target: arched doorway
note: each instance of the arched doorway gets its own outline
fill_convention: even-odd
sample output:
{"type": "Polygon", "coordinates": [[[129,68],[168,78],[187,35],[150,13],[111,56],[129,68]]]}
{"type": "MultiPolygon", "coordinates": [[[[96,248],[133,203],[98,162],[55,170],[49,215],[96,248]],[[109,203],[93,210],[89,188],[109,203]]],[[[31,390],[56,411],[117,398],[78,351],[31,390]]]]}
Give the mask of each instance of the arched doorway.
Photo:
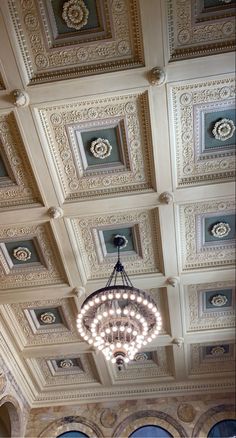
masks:
{"type": "Polygon", "coordinates": [[[5,437],[3,438],[13,437],[11,438],[22,436],[22,426],[20,418],[21,418],[20,408],[18,402],[10,396],[8,395],[3,397],[0,401],[0,438],[5,437]]]}

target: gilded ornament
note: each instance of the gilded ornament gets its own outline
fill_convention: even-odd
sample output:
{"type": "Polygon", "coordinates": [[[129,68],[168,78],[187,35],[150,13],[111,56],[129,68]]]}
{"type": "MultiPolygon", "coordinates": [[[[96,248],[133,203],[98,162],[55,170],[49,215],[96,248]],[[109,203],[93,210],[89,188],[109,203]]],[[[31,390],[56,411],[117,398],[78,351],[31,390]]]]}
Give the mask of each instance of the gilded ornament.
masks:
{"type": "Polygon", "coordinates": [[[218,307],[224,306],[227,302],[228,300],[226,296],[225,295],[217,294],[219,295],[214,295],[211,299],[210,301],[213,306],[218,307]]]}
{"type": "Polygon", "coordinates": [[[56,320],[56,319],[55,315],[51,312],[45,312],[40,315],[40,320],[45,324],[53,324],[56,320]]]}
{"type": "Polygon", "coordinates": [[[99,138],[91,142],[90,150],[94,157],[101,159],[104,159],[111,155],[112,146],[111,145],[107,139],[106,139],[99,138]]]}
{"type": "Polygon", "coordinates": [[[189,423],[193,421],[196,415],[196,412],[194,408],[191,404],[185,403],[183,403],[178,406],[177,413],[179,419],[184,422],[189,423]]]}
{"type": "Polygon", "coordinates": [[[25,262],[31,259],[31,252],[28,248],[24,247],[18,247],[13,250],[13,254],[14,258],[20,261],[25,262]]]}
{"type": "Polygon", "coordinates": [[[59,366],[62,368],[69,368],[73,367],[73,363],[72,360],[68,359],[63,359],[65,360],[61,360],[59,366]]]}
{"type": "Polygon", "coordinates": [[[225,354],[225,350],[224,347],[220,346],[215,346],[217,347],[213,347],[210,352],[211,355],[216,356],[221,356],[225,354]]]}
{"type": "Polygon", "coordinates": [[[216,224],[211,228],[211,234],[215,237],[219,238],[223,238],[229,235],[231,229],[229,224],[224,222],[220,222],[216,224]]]}
{"type": "Polygon", "coordinates": [[[67,1],[63,4],[63,8],[62,17],[68,27],[71,28],[79,30],[80,29],[86,25],[88,21],[89,11],[86,6],[83,0],[70,0],[68,1],[67,1]]]}
{"type": "Polygon", "coordinates": [[[214,135],[215,139],[223,141],[225,141],[231,138],[233,135],[235,131],[235,125],[233,121],[233,120],[228,119],[224,118],[216,122],[212,131],[213,135],[214,135]]]}

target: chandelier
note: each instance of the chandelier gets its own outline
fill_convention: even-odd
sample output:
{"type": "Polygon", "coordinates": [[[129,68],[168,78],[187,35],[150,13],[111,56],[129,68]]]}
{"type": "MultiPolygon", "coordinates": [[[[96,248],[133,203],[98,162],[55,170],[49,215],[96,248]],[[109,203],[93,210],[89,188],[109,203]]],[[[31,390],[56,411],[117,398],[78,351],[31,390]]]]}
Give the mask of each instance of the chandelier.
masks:
{"type": "Polygon", "coordinates": [[[107,360],[117,364],[120,367],[134,359],[136,353],[144,346],[155,338],[161,329],[162,323],[160,314],[153,299],[148,293],[133,286],[120,260],[120,250],[126,246],[127,240],[124,236],[116,235],[114,239],[114,244],[118,250],[118,260],[108,281],[105,287],[95,291],[90,296],[86,298],[82,305],[81,310],[77,318],[77,324],[78,330],[82,338],[102,352],[107,360]],[[117,284],[118,278],[121,284],[117,284]]]}

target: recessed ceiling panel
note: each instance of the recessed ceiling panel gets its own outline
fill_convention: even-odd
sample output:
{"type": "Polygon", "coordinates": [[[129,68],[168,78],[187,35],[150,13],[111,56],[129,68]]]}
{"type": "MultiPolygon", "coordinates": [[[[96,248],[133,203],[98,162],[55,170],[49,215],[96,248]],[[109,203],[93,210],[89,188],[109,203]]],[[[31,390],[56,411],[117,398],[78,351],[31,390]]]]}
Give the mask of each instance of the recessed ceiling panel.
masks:
{"type": "Polygon", "coordinates": [[[156,210],[144,211],[136,211],[121,213],[116,213],[116,215],[101,215],[72,219],[71,222],[75,235],[78,247],[78,251],[81,255],[84,268],[88,278],[106,278],[112,271],[118,254],[114,251],[110,252],[111,247],[104,234],[107,232],[107,239],[113,230],[122,232],[122,228],[127,233],[131,233],[130,244],[132,247],[134,243],[131,230],[135,230],[134,233],[137,246],[129,251],[122,251],[122,259],[129,274],[135,274],[150,273],[154,272],[158,273],[162,273],[162,266],[161,243],[159,231],[159,220],[156,210]]]}
{"type": "Polygon", "coordinates": [[[14,113],[10,112],[11,113],[1,113],[0,116],[0,208],[13,208],[35,204],[39,204],[41,200],[32,171],[29,160],[26,154],[25,148],[19,131],[14,113]]]}
{"type": "Polygon", "coordinates": [[[172,125],[173,141],[172,147],[173,151],[173,167],[176,174],[177,184],[178,187],[198,185],[206,183],[220,183],[225,180],[233,179],[235,171],[235,98],[234,79],[227,78],[213,81],[194,83],[188,83],[181,85],[170,87],[170,103],[172,113],[170,119],[170,124],[172,125]]]}
{"type": "Polygon", "coordinates": [[[170,60],[172,61],[218,53],[234,50],[235,44],[235,11],[234,2],[229,2],[218,0],[211,1],[209,0],[168,0],[168,16],[169,38],[169,46],[170,60]]]}
{"type": "Polygon", "coordinates": [[[50,155],[55,167],[63,192],[63,196],[66,201],[99,197],[104,197],[124,193],[153,191],[152,144],[150,125],[148,99],[147,92],[96,99],[62,105],[41,108],[36,111],[48,142],[48,147],[45,152],[50,155]]]}
{"type": "Polygon", "coordinates": [[[137,0],[116,0],[112,1],[104,0],[80,0],[80,2],[73,0],[66,1],[42,0],[21,3],[15,0],[9,0],[9,7],[14,26],[14,31],[17,39],[18,47],[27,75],[27,81],[31,84],[73,78],[93,74],[139,67],[144,65],[141,26],[139,14],[139,8],[137,0]]]}

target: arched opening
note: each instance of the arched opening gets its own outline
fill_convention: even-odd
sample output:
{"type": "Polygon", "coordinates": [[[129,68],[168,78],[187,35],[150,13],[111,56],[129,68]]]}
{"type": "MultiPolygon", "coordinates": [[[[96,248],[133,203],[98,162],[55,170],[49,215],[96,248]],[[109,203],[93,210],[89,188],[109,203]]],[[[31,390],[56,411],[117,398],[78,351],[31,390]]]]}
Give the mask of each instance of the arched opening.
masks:
{"type": "Polygon", "coordinates": [[[4,438],[11,437],[11,422],[9,412],[9,403],[5,403],[1,406],[0,407],[0,438],[4,438]]]}
{"type": "Polygon", "coordinates": [[[208,438],[221,438],[219,437],[230,438],[236,436],[236,421],[232,419],[227,419],[220,421],[213,426],[210,430],[208,434],[208,438]]]}
{"type": "Polygon", "coordinates": [[[130,438],[173,438],[173,435],[172,435],[166,430],[161,427],[154,425],[146,425],[138,428],[128,436],[130,438]]]}
{"type": "Polygon", "coordinates": [[[90,437],[86,434],[82,432],[78,431],[69,431],[65,432],[57,436],[59,437],[56,438],[88,438],[90,437]]]}

